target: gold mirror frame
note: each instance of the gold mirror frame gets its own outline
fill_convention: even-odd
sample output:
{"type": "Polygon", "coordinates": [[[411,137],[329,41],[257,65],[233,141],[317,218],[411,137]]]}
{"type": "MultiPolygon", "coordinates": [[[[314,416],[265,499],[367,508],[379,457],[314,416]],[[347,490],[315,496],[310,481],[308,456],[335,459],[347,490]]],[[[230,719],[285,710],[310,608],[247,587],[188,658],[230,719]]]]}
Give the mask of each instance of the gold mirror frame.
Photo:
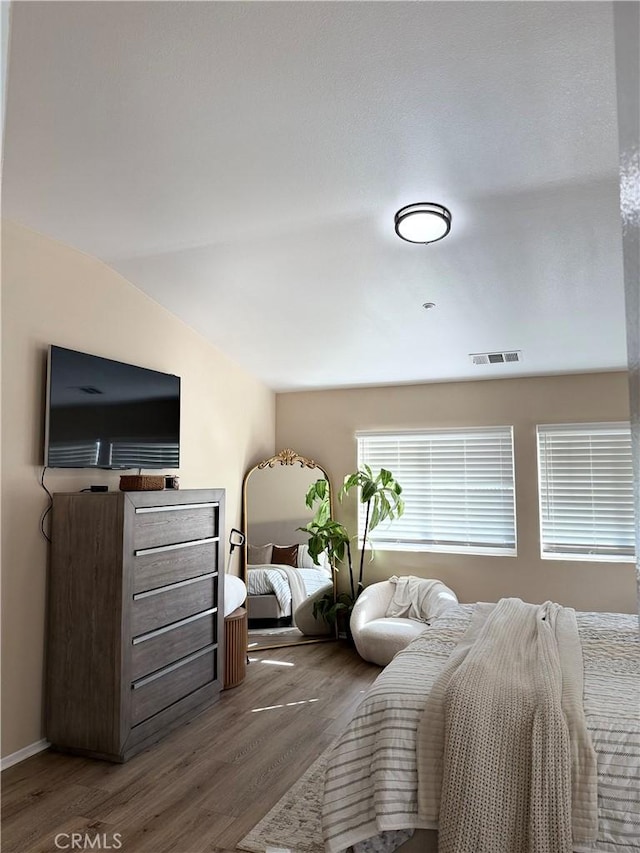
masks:
{"type": "MultiPolygon", "coordinates": [[[[327,471],[316,461],[300,454],[290,448],[285,448],[275,455],[263,460],[248,470],[244,476],[242,487],[242,529],[245,534],[245,541],[241,551],[241,576],[244,582],[247,582],[248,549],[249,541],[248,531],[247,488],[250,477],[256,471],[278,466],[291,467],[298,465],[302,468],[317,470],[326,480],[329,486],[329,501],[330,513],[333,518],[333,487],[327,471]]],[[[267,646],[252,646],[251,651],[258,651],[267,648],[281,648],[289,646],[332,641],[337,639],[337,629],[331,635],[290,642],[284,640],[280,643],[271,643],[267,646]]],[[[334,599],[336,594],[336,574],[335,567],[332,562],[331,567],[334,599]]]]}

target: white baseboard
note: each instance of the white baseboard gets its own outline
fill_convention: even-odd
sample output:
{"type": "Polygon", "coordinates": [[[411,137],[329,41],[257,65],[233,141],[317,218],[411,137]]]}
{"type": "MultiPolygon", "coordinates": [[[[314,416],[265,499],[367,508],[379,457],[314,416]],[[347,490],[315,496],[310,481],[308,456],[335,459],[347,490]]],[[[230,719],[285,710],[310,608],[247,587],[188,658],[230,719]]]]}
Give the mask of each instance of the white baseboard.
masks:
{"type": "Polygon", "coordinates": [[[0,759],[0,770],[4,770],[48,748],[50,744],[46,739],[42,739],[0,759]]]}

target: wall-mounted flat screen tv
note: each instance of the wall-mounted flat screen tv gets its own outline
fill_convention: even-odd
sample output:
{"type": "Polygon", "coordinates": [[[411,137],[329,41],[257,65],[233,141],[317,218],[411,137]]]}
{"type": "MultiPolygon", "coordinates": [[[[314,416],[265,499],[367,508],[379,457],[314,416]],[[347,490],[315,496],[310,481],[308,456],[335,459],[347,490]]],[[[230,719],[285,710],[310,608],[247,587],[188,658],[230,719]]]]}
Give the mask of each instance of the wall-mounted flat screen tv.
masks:
{"type": "Polygon", "coordinates": [[[180,415],[180,377],[56,346],[50,346],[48,359],[45,437],[45,466],[58,468],[157,469],[179,468],[180,415]]]}

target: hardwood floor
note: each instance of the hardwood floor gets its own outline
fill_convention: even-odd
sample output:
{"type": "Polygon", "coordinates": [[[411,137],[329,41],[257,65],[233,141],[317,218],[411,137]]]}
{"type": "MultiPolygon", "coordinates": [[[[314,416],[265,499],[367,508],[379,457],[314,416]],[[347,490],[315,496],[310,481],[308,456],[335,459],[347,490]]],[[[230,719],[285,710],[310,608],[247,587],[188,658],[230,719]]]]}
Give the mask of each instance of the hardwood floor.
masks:
{"type": "Polygon", "coordinates": [[[347,725],[365,690],[382,670],[361,660],[353,649],[341,641],[252,653],[245,682],[224,693],[215,706],[122,766],[51,752],[41,753],[2,773],[2,850],[6,853],[55,853],[59,850],[118,850],[133,853],[231,853],[239,841],[281,797],[317,757],[347,725]],[[71,833],[81,833],[77,840],[82,846],[72,847],[71,833]],[[95,846],[84,845],[84,834],[95,846]]]}

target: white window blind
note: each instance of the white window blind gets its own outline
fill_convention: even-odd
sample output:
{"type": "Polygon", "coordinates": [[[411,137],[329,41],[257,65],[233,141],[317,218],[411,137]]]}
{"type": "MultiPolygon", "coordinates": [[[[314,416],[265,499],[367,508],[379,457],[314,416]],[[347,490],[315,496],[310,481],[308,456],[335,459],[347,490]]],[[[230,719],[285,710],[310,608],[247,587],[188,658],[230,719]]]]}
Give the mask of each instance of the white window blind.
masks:
{"type": "Polygon", "coordinates": [[[100,453],[100,441],[93,440],[82,442],[53,442],[49,445],[46,463],[48,467],[88,467],[97,466],[100,453]]]}
{"type": "MultiPolygon", "coordinates": [[[[358,465],[367,464],[376,472],[382,467],[389,469],[402,487],[405,510],[403,517],[375,528],[370,539],[373,546],[401,550],[423,550],[462,553],[479,553],[514,555],[516,550],[513,445],[512,426],[487,428],[436,430],[396,433],[357,433],[358,465]]],[[[364,508],[361,504],[359,522],[360,539],[364,528],[364,508]]]]}
{"type": "Polygon", "coordinates": [[[115,441],[110,444],[109,466],[117,468],[157,468],[161,467],[172,468],[179,468],[179,445],[176,443],[115,441]]]}
{"type": "Polygon", "coordinates": [[[629,423],[542,425],[537,427],[541,537],[542,558],[596,560],[632,560],[634,556],[634,517],[631,437],[629,423]]]}

